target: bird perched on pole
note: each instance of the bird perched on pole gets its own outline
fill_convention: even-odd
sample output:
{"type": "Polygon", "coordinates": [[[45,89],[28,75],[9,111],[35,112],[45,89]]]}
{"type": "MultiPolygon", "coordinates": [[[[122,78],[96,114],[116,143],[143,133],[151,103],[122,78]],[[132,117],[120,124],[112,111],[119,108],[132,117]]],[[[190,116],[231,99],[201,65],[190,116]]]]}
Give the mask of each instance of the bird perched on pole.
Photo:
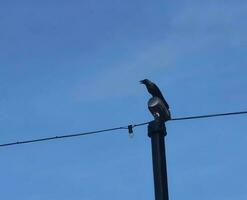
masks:
{"type": "Polygon", "coordinates": [[[143,79],[145,80],[141,80],[140,83],[145,85],[149,93],[154,97],[158,97],[164,104],[166,108],[169,112],[170,114],[169,107],[169,106],[162,94],[160,90],[156,84],[147,79],[143,79]]]}

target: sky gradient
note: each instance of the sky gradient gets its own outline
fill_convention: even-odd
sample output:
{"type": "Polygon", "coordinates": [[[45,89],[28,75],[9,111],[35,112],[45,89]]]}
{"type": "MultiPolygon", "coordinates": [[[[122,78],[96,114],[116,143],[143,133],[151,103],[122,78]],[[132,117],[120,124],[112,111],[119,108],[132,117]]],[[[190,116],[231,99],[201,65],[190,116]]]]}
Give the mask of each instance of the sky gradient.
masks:
{"type": "MultiPolygon", "coordinates": [[[[183,1],[117,0],[27,1],[1,0],[0,6],[0,143],[108,128],[142,122],[152,119],[146,106],[149,96],[144,87],[137,82],[144,78],[148,78],[159,85],[171,107],[172,116],[175,117],[247,110],[247,100],[247,59],[246,55],[247,43],[247,2],[239,0],[235,1],[183,1]]],[[[147,136],[147,127],[141,127],[134,130],[134,138],[130,139],[126,131],[122,131],[62,140],[0,148],[0,198],[6,200],[96,200],[100,199],[133,200],[139,199],[146,200],[154,199],[150,140],[147,136]]],[[[169,186],[170,199],[197,200],[247,200],[246,170],[247,132],[246,124],[247,115],[221,118],[167,123],[168,136],[166,137],[169,186]]]]}

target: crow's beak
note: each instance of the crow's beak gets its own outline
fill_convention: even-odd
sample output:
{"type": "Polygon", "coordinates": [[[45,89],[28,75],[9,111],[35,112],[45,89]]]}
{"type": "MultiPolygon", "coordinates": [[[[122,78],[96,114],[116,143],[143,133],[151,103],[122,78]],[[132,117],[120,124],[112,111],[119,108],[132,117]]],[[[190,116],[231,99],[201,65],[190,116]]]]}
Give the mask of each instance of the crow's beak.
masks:
{"type": "Polygon", "coordinates": [[[141,79],[140,84],[145,84],[145,82],[146,81],[142,80],[141,79]]]}

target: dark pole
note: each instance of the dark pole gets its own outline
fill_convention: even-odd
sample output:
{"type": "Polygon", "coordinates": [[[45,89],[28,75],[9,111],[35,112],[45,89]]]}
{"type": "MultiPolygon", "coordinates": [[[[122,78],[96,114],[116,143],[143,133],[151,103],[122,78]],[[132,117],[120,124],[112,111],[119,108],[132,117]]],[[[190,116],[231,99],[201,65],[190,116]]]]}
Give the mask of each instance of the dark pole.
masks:
{"type": "Polygon", "coordinates": [[[165,145],[164,138],[166,135],[166,129],[164,121],[159,119],[156,119],[148,124],[148,135],[151,139],[152,147],[153,170],[154,182],[155,196],[155,200],[169,200],[168,192],[167,173],[166,160],[165,145]]]}
{"type": "Polygon", "coordinates": [[[145,85],[148,91],[152,96],[148,102],[148,108],[155,120],[148,124],[148,136],[151,138],[152,148],[153,172],[154,178],[155,200],[169,200],[168,192],[167,175],[166,161],[165,144],[164,137],[166,136],[166,132],[165,121],[171,120],[171,116],[168,104],[161,92],[158,86],[154,83],[147,79],[139,81],[145,85]]]}

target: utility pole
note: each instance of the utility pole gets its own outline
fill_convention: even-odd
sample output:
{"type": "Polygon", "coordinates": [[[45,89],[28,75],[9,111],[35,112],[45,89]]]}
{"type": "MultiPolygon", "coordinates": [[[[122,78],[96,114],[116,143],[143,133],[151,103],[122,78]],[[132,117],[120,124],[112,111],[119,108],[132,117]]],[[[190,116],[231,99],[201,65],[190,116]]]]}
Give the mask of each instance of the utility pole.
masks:
{"type": "Polygon", "coordinates": [[[166,135],[166,128],[164,122],[160,120],[156,119],[148,124],[148,135],[151,139],[152,149],[153,171],[154,181],[155,196],[155,200],[169,200],[168,190],[167,175],[166,159],[165,144],[164,138],[166,135]]]}
{"type": "Polygon", "coordinates": [[[147,79],[145,79],[140,81],[140,83],[144,84],[149,92],[153,97],[148,101],[148,108],[155,119],[148,124],[148,135],[151,139],[152,151],[153,171],[154,181],[155,196],[155,200],[169,200],[168,190],[167,173],[166,159],[165,144],[164,140],[167,133],[166,132],[165,122],[171,119],[170,111],[169,110],[169,106],[157,85],[147,79]]]}

